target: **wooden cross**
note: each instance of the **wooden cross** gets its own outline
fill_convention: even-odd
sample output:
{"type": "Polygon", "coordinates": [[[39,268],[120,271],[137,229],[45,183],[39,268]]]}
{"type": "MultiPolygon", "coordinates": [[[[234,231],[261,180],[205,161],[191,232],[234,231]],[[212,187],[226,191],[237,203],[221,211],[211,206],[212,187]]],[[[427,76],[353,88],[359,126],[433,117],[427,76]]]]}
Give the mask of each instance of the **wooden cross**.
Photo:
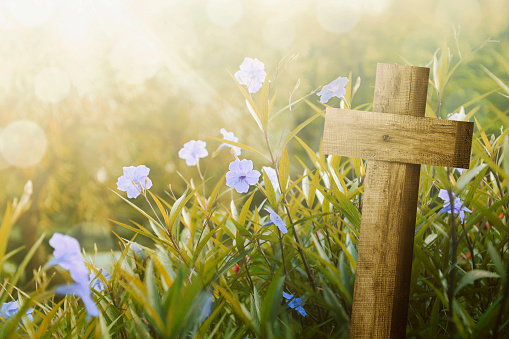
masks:
{"type": "Polygon", "coordinates": [[[365,183],[361,225],[350,329],[350,338],[405,338],[406,328],[420,171],[420,164],[465,168],[469,167],[473,128],[474,123],[425,118],[429,68],[382,64],[378,64],[377,68],[373,106],[373,112],[327,108],[323,141],[323,153],[368,159],[365,183]]]}

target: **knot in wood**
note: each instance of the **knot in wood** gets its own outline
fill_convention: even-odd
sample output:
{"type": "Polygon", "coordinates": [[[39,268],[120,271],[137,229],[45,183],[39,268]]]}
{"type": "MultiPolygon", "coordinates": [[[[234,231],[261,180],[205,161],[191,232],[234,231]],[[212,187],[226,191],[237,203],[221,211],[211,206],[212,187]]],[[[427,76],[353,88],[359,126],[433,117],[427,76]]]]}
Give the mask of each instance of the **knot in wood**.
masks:
{"type": "Polygon", "coordinates": [[[382,141],[388,142],[390,140],[389,135],[383,135],[382,139],[384,140],[382,141]]]}

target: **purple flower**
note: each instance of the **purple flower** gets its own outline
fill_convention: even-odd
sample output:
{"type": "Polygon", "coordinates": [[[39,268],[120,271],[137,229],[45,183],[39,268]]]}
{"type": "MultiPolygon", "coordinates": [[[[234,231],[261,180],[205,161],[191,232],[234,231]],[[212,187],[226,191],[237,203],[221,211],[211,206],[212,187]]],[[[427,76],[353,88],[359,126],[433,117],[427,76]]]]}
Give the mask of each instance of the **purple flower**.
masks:
{"type": "Polygon", "coordinates": [[[110,274],[105,270],[103,269],[101,273],[100,274],[98,273],[99,269],[98,268],[96,273],[93,269],[89,276],[89,278],[91,281],[91,288],[99,292],[105,291],[105,287],[102,280],[101,276],[107,281],[105,282],[109,282],[111,278],[110,274]]]}
{"type": "Polygon", "coordinates": [[[204,299],[202,301],[200,314],[198,318],[198,322],[201,323],[207,319],[210,315],[212,312],[213,299],[213,295],[209,292],[206,292],[204,299]]]}
{"type": "MultiPolygon", "coordinates": [[[[459,214],[461,222],[463,223],[465,214],[465,212],[467,212],[471,213],[472,211],[462,205],[462,203],[459,197],[455,197],[454,193],[451,192],[452,196],[454,199],[453,207],[454,209],[453,213],[455,214],[459,214]]],[[[438,195],[444,202],[444,207],[440,210],[438,214],[446,213],[451,213],[451,209],[450,198],[447,190],[443,189],[441,189],[438,195]]]]}
{"type": "Polygon", "coordinates": [[[283,234],[286,234],[288,231],[285,223],[277,213],[269,207],[265,207],[265,210],[269,212],[270,218],[271,219],[262,226],[266,226],[271,224],[275,224],[283,234]]]}
{"type": "Polygon", "coordinates": [[[77,281],[71,284],[59,286],[56,288],[55,293],[59,295],[72,295],[77,296],[81,298],[85,306],[87,313],[87,319],[99,316],[99,310],[97,306],[93,300],[90,288],[88,279],[80,281],[77,281]]]}
{"type": "Polygon", "coordinates": [[[323,86],[321,90],[317,95],[320,96],[320,103],[326,103],[333,97],[344,98],[346,91],[345,87],[349,81],[347,77],[341,77],[341,76],[336,79],[327,85],[323,86]]]}
{"type": "MultiPolygon", "coordinates": [[[[230,141],[237,142],[239,141],[238,137],[235,137],[233,132],[227,132],[223,127],[220,131],[223,135],[223,139],[230,141]]],[[[231,148],[235,151],[235,155],[239,156],[241,153],[241,149],[240,147],[231,145],[226,143],[222,143],[219,147],[219,149],[226,147],[230,147],[231,148]]]]}
{"type": "Polygon", "coordinates": [[[192,140],[186,143],[185,143],[183,148],[178,152],[179,157],[185,160],[188,166],[193,166],[197,165],[199,158],[203,158],[207,156],[208,152],[205,147],[206,147],[206,142],[199,140],[192,140]]]}
{"type": "Polygon", "coordinates": [[[234,187],[238,193],[244,193],[248,192],[250,185],[255,185],[259,180],[260,175],[261,175],[259,171],[253,169],[253,164],[251,160],[242,159],[244,160],[236,160],[230,163],[229,167],[229,171],[226,175],[226,185],[229,187],[234,187]]]}
{"type": "Polygon", "coordinates": [[[263,63],[256,58],[254,59],[246,57],[240,66],[240,70],[235,73],[235,78],[240,84],[248,86],[248,93],[255,93],[260,90],[265,79],[267,74],[264,70],[265,67],[263,63]]]}
{"type": "Polygon", "coordinates": [[[144,260],[145,256],[145,252],[143,250],[138,244],[138,243],[130,241],[127,241],[127,242],[129,249],[138,259],[143,260],[144,260]]]}
{"type": "Polygon", "coordinates": [[[274,190],[277,190],[279,187],[278,179],[276,171],[271,167],[263,166],[262,169],[266,173],[274,188],[274,190]]]}
{"type": "MultiPolygon", "coordinates": [[[[0,323],[5,323],[2,321],[5,321],[11,317],[16,315],[18,313],[19,309],[19,305],[17,301],[13,301],[11,302],[7,302],[3,304],[2,305],[0,309],[0,323]]],[[[25,312],[28,318],[32,323],[33,321],[33,316],[32,314],[34,310],[33,308],[29,308],[25,312]]]]}
{"type": "Polygon", "coordinates": [[[79,242],[75,238],[55,232],[49,242],[49,243],[54,249],[54,253],[53,251],[54,258],[49,261],[47,265],[52,266],[59,265],[72,273],[75,272],[74,275],[79,277],[82,273],[89,274],[81,256],[80,247],[79,242]]]}
{"type": "Polygon", "coordinates": [[[150,169],[144,165],[141,165],[136,167],[132,166],[127,167],[123,167],[123,176],[119,177],[117,183],[117,189],[122,191],[126,191],[128,198],[135,198],[146,189],[150,189],[152,186],[152,181],[148,177],[150,169]]]}
{"type": "Polygon", "coordinates": [[[99,311],[92,299],[90,287],[90,280],[87,268],[81,256],[79,242],[75,239],[69,236],[58,233],[55,233],[52,237],[49,242],[54,249],[54,258],[47,263],[51,266],[58,265],[67,270],[68,270],[75,283],[57,287],[55,291],[57,294],[64,295],[74,295],[78,296],[83,300],[87,313],[87,320],[91,317],[95,317],[99,315],[99,311]]]}
{"type": "Polygon", "coordinates": [[[455,113],[450,116],[449,116],[448,120],[460,121],[464,121],[466,117],[465,111],[463,106],[462,105],[459,111],[455,113]]]}
{"type": "Polygon", "coordinates": [[[306,316],[307,314],[306,312],[301,305],[301,298],[299,298],[291,299],[295,296],[284,292],[283,291],[283,296],[287,301],[290,300],[291,300],[287,306],[286,305],[285,309],[290,309],[288,308],[294,309],[299,312],[302,316],[306,316]]]}

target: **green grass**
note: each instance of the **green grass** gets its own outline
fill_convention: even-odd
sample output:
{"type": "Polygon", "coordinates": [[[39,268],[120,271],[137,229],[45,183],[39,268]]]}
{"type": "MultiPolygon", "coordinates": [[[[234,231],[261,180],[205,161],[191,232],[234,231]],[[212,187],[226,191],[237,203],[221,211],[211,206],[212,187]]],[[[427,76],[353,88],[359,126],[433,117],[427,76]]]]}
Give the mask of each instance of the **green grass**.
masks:
{"type": "MultiPolygon", "coordinates": [[[[206,165],[222,169],[223,173],[200,181],[186,180],[188,173],[181,175],[188,188],[181,196],[175,196],[171,189],[161,196],[149,192],[135,200],[124,198],[122,194],[112,195],[130,206],[143,222],[114,218],[114,232],[129,232],[145,245],[145,257],[140,258],[130,250],[125,237],[117,236],[123,252],[112,253],[109,267],[111,278],[104,292],[93,294],[102,314],[88,322],[80,300],[72,297],[55,297],[52,292],[55,281],[66,277],[45,266],[35,271],[33,280],[25,283],[26,293],[16,285],[28,262],[46,237],[42,236],[12,273],[2,270],[1,302],[23,298],[25,308],[35,307],[34,322],[25,321],[16,331],[24,310],[0,327],[0,337],[19,336],[29,338],[69,337],[156,338],[341,338],[348,336],[361,216],[359,209],[362,200],[366,167],[365,160],[323,155],[298,136],[311,122],[324,117],[324,106],[309,98],[302,101],[314,112],[278,143],[280,135],[271,135],[271,119],[279,109],[267,103],[276,96],[276,90],[266,81],[260,93],[251,96],[240,88],[260,123],[259,144],[267,143],[267,148],[231,143],[244,149],[241,158],[253,159],[256,168],[268,163],[277,171],[280,185],[276,190],[265,175],[265,185],[258,185],[245,194],[237,194],[225,186],[224,177],[229,163],[213,156],[202,160],[206,165]],[[289,233],[283,236],[275,226],[262,227],[268,218],[263,206],[272,206],[288,225],[289,233]],[[282,291],[299,296],[308,315],[304,317],[285,306],[282,291]]],[[[476,121],[470,169],[460,175],[456,170],[422,165],[420,191],[415,236],[407,333],[410,338],[448,337],[469,338],[507,337],[509,333],[509,214],[509,139],[507,130],[499,130],[499,121],[509,126],[505,108],[492,103],[487,105],[501,119],[482,126],[476,117],[481,96],[463,104],[468,119],[476,121]],[[438,214],[443,202],[437,196],[439,189],[452,190],[471,211],[462,223],[457,215],[438,214]]],[[[454,84],[454,72],[461,69],[461,59],[453,64],[445,44],[433,60],[426,116],[443,116],[439,112],[447,84],[454,84]]],[[[6,252],[6,241],[18,218],[29,206],[29,191],[20,203],[7,204],[0,229],[0,269],[15,252],[6,252]]],[[[351,80],[344,99],[355,109],[370,105],[357,103],[351,80]]],[[[499,75],[487,71],[484,76],[499,84],[501,93],[507,90],[499,75]]],[[[93,266],[96,256],[92,247],[86,247],[87,263],[93,266]]],[[[287,108],[277,119],[292,112],[287,108]]],[[[485,101],[498,94],[491,92],[485,101]]]]}

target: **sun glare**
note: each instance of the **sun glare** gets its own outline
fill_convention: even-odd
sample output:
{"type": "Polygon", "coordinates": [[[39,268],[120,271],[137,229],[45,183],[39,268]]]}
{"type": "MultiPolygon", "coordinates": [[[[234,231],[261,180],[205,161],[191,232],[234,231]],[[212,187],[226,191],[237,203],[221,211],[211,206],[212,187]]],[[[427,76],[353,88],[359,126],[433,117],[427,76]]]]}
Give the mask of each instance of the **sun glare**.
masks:
{"type": "Polygon", "coordinates": [[[20,24],[31,27],[39,26],[47,22],[54,13],[56,5],[56,0],[8,0],[7,7],[9,14],[20,24]]]}

